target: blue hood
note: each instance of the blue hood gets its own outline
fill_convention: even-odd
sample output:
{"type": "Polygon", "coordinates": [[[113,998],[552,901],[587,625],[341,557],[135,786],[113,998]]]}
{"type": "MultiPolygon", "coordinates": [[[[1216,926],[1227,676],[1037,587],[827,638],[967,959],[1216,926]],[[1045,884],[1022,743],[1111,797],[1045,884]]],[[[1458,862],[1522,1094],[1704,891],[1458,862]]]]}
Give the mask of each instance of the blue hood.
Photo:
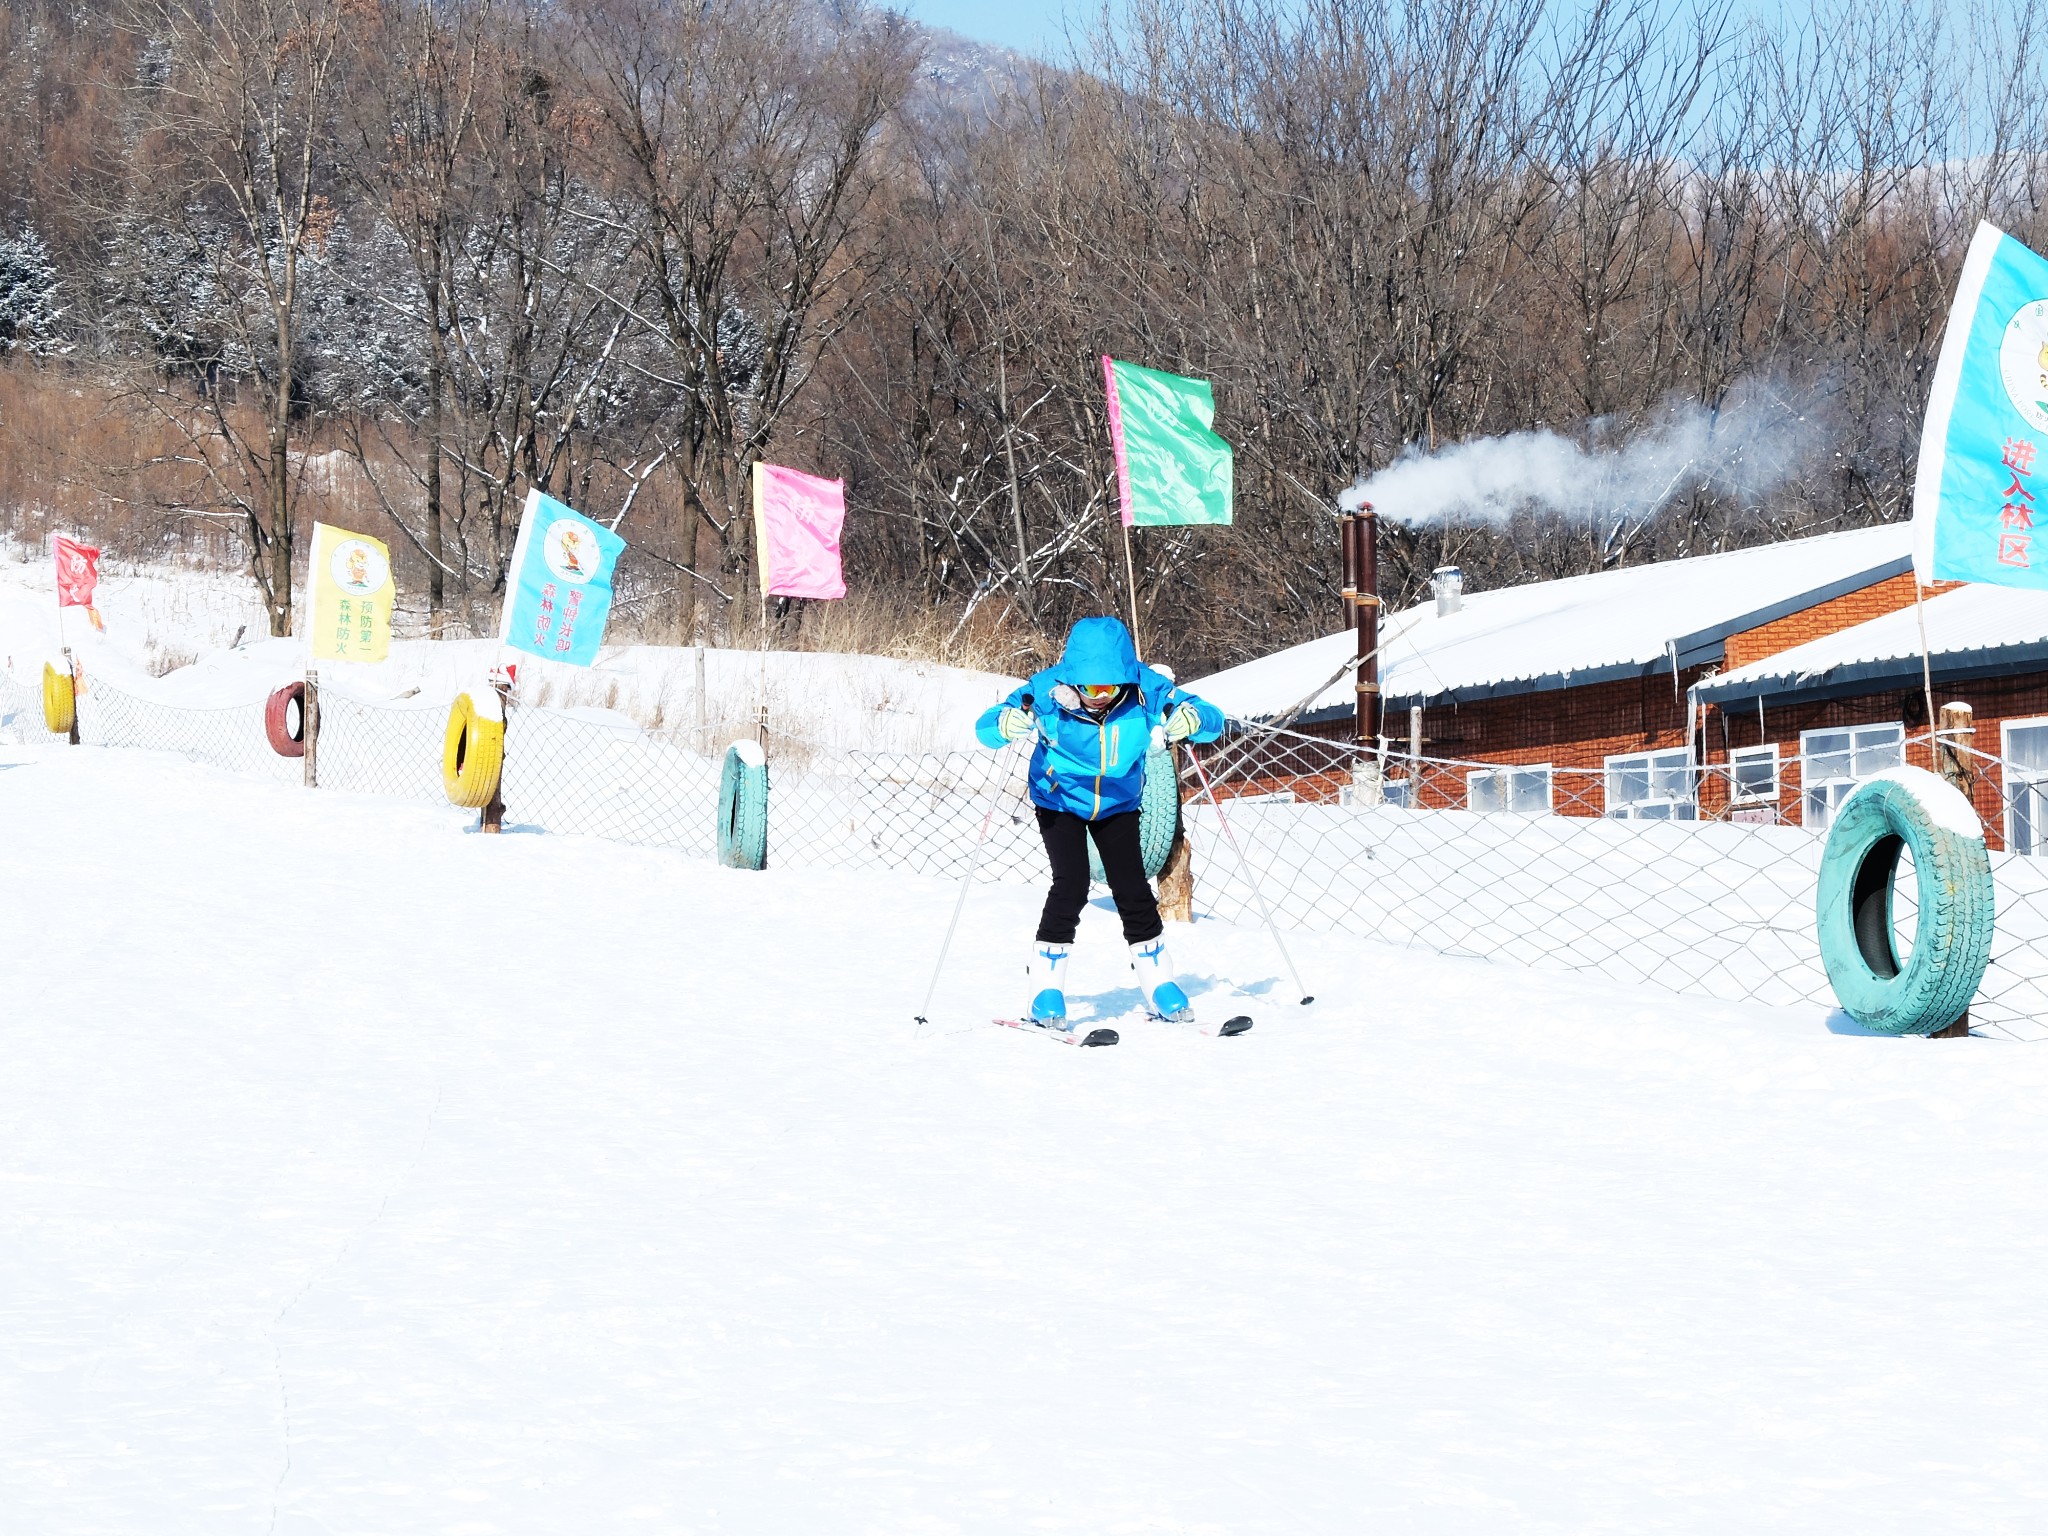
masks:
{"type": "Polygon", "coordinates": [[[1140,680],[1139,665],[1130,633],[1115,617],[1092,617],[1079,620],[1070,632],[1060,661],[1051,669],[1058,681],[1073,685],[1111,683],[1137,684],[1140,680]]]}
{"type": "Polygon", "coordinates": [[[1192,706],[1198,720],[1188,740],[1210,742],[1222,736],[1228,722],[1216,707],[1178,689],[1167,676],[1138,662],[1128,629],[1114,617],[1091,617],[1074,624],[1060,660],[1017,686],[1004,700],[985,711],[976,723],[976,736],[987,748],[1000,749],[1029,730],[1034,741],[1029,770],[1032,804],[1096,821],[1139,807],[1147,758],[1166,755],[1153,752],[1155,733],[1178,710],[1192,706]],[[1098,717],[1056,702],[1057,684],[1121,683],[1129,688],[1106,713],[1098,717]],[[1005,717],[1023,712],[1027,727],[1005,717]]]}

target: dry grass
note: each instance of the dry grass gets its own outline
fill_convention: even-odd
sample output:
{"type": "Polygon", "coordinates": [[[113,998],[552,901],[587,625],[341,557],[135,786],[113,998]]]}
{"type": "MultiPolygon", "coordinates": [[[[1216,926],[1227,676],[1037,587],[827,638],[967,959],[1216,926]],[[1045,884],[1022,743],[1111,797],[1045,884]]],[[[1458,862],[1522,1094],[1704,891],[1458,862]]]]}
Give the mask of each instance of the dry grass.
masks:
{"type": "MultiPolygon", "coordinates": [[[[114,556],[138,562],[181,561],[215,569],[242,571],[246,558],[242,520],[192,457],[190,440],[174,425],[167,410],[187,404],[162,385],[131,377],[123,382],[90,367],[17,361],[0,366],[0,531],[23,545],[40,546],[52,530],[85,536],[114,556]]],[[[296,487],[295,525],[302,533],[350,505],[344,487],[306,472],[296,487]]],[[[309,439],[299,448],[314,455],[329,446],[309,439]]]]}
{"type": "Polygon", "coordinates": [[[194,664],[198,659],[197,653],[191,649],[174,643],[161,643],[153,637],[146,642],[147,668],[151,675],[159,678],[179,669],[194,664]]]}
{"type": "MultiPolygon", "coordinates": [[[[776,610],[785,600],[770,600],[766,643],[770,650],[870,655],[960,667],[1003,675],[1023,675],[1051,659],[1042,640],[1004,603],[986,602],[962,625],[958,609],[936,609],[909,591],[890,589],[850,590],[846,599],[830,602],[787,599],[785,613],[776,610]]],[[[661,645],[691,645],[694,637],[674,613],[656,601],[641,603],[626,595],[613,622],[612,638],[661,645]]],[[[763,634],[758,603],[736,604],[726,633],[714,643],[734,649],[760,649],[763,634]]]]}

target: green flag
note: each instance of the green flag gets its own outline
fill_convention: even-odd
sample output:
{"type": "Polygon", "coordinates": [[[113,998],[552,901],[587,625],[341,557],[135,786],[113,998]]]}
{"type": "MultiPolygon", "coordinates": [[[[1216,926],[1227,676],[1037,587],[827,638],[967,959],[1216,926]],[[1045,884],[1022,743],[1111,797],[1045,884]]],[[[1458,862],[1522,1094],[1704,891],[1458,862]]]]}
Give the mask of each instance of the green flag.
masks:
{"type": "Polygon", "coordinates": [[[1214,404],[1210,383],[1103,357],[1110,424],[1120,486],[1123,522],[1127,527],[1232,523],[1233,449],[1213,432],[1214,404]]]}

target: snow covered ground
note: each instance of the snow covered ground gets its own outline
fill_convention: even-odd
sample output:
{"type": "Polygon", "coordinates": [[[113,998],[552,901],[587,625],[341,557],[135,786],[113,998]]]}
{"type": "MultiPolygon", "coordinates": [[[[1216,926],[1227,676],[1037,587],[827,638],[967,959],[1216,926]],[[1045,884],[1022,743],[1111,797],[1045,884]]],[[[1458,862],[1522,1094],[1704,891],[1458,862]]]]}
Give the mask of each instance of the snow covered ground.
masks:
{"type": "MultiPolygon", "coordinates": [[[[1253,1035],[1221,1042],[1131,1021],[1117,1049],[1079,1052],[980,1022],[1013,1003],[1035,891],[975,889],[927,1032],[911,1023],[955,889],[887,871],[729,871],[678,854],[572,837],[474,837],[463,812],[238,779],[159,754],[12,749],[0,766],[0,1530],[38,1533],[833,1532],[2038,1531],[2048,1519],[2048,1342],[2037,1304],[2048,1257],[2048,1053],[1995,1041],[1895,1041],[1835,1033],[1822,1009],[1743,1007],[1398,950],[1339,934],[1289,936],[1319,1004],[1295,1008],[1260,932],[1207,921],[1174,936],[1202,1007],[1258,1014],[1253,1035]]],[[[1111,916],[1089,910],[1080,992],[1127,1009],[1111,916]]]]}

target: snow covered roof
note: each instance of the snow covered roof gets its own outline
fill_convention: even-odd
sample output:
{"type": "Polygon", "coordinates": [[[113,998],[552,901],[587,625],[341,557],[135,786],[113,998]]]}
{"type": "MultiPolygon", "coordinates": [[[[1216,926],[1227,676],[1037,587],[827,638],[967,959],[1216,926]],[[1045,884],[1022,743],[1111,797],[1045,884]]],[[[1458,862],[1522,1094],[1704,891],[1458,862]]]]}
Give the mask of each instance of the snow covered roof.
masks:
{"type": "MultiPolygon", "coordinates": [[[[1703,701],[1718,703],[1787,695],[1816,700],[1867,692],[1886,686],[1918,685],[1922,675],[1919,619],[1910,607],[1806,643],[1703,681],[1695,691],[1703,701]]],[[[1946,679],[2048,670],[2048,592],[1971,584],[1928,599],[1924,606],[1933,677],[1946,679]]]]}
{"type": "MultiPolygon", "coordinates": [[[[1382,618],[1381,686],[1387,707],[1466,701],[1601,682],[1670,668],[1674,645],[1681,668],[1719,660],[1726,637],[1910,569],[1910,528],[1900,523],[1465,595],[1461,611],[1439,617],[1432,602],[1382,618]]],[[[1348,629],[1218,673],[1188,685],[1236,718],[1255,719],[1286,715],[1307,701],[1305,721],[1352,713],[1355,685],[1345,664],[1355,653],[1354,633],[1348,629]]]]}

